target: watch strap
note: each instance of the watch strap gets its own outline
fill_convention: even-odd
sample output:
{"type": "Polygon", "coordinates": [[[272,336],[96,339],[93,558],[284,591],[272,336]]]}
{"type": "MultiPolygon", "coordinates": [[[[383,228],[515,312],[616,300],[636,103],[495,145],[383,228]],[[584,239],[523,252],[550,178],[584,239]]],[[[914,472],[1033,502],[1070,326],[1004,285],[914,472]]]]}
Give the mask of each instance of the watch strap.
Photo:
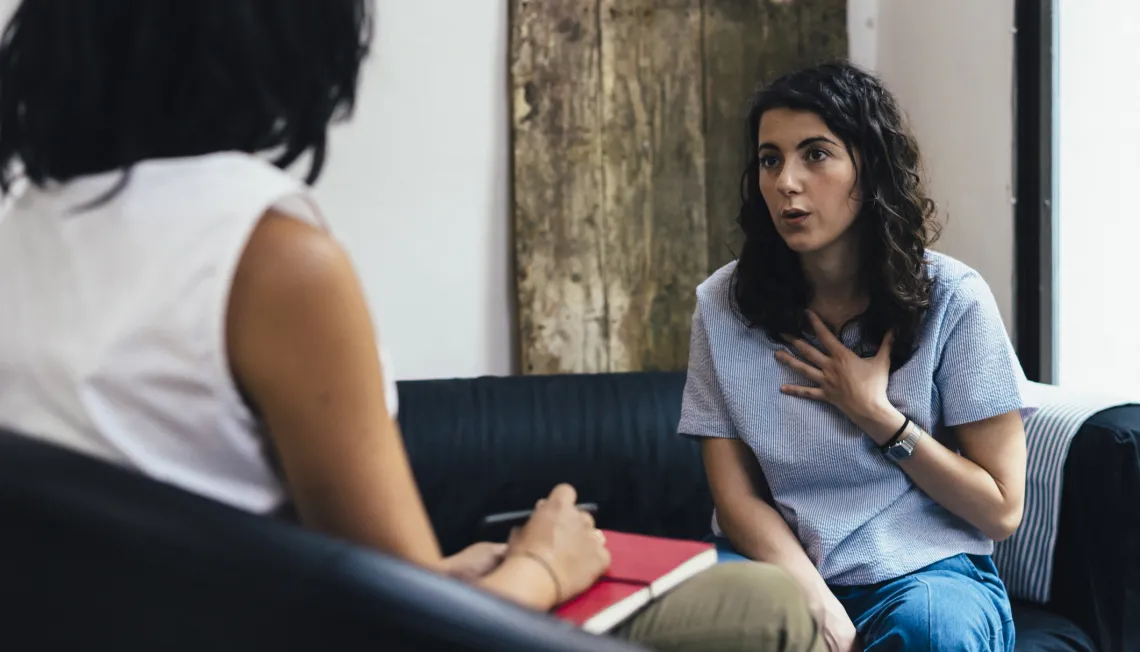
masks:
{"type": "Polygon", "coordinates": [[[898,462],[910,458],[925,433],[914,422],[909,422],[905,428],[903,436],[894,444],[888,447],[884,453],[887,458],[893,461],[898,462]]]}
{"type": "Polygon", "coordinates": [[[894,434],[888,441],[880,446],[880,450],[885,453],[890,447],[897,443],[912,421],[909,417],[905,417],[904,423],[894,434]]]}

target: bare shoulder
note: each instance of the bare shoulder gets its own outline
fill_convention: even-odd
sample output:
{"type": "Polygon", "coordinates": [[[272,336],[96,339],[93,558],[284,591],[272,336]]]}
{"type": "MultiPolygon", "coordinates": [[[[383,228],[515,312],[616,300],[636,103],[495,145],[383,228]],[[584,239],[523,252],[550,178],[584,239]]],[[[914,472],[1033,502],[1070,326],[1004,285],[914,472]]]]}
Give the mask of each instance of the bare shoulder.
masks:
{"type": "Polygon", "coordinates": [[[313,372],[343,373],[345,369],[319,369],[355,355],[376,359],[374,333],[362,289],[348,255],[329,233],[307,222],[270,210],[255,228],[235,272],[229,303],[226,325],[231,370],[245,389],[256,395],[280,388],[287,377],[306,384],[317,380],[313,372]]]}
{"type": "Polygon", "coordinates": [[[347,282],[355,284],[355,277],[347,253],[327,232],[309,223],[273,210],[266,213],[251,235],[235,274],[233,291],[237,298],[254,300],[266,307],[284,301],[320,301],[327,291],[347,282]]]}

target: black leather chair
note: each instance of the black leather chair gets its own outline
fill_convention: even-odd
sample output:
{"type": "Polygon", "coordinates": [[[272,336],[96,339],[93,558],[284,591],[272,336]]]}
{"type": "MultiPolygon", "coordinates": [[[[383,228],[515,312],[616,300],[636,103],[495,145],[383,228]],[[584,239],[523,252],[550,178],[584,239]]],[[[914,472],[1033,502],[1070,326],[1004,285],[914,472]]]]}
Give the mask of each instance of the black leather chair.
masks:
{"type": "Polygon", "coordinates": [[[184,652],[322,650],[445,650],[463,652],[631,652],[640,649],[619,641],[592,636],[546,615],[538,614],[399,561],[268,518],[254,516],[87,457],[0,430],[0,650],[92,650],[184,652]]]}

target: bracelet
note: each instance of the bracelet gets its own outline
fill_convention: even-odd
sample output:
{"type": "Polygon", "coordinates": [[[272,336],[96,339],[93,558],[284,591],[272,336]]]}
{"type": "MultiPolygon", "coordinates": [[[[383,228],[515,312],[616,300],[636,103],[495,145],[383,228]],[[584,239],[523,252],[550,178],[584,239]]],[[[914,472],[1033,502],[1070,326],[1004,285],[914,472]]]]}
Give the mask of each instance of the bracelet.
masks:
{"type": "Polygon", "coordinates": [[[911,419],[906,416],[904,423],[892,437],[884,444],[880,446],[880,450],[884,452],[897,442],[911,423],[911,419]]]}
{"type": "Polygon", "coordinates": [[[545,569],[553,583],[555,588],[555,605],[562,604],[562,589],[561,584],[552,566],[546,559],[534,552],[529,550],[522,550],[515,554],[527,557],[535,561],[545,569]]]}

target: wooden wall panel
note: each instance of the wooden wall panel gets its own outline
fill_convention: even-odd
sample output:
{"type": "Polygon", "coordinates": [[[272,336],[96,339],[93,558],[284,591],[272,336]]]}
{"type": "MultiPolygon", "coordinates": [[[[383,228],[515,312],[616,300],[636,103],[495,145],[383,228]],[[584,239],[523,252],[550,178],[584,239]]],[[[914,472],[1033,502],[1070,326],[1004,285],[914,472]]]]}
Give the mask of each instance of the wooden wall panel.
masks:
{"type": "Polygon", "coordinates": [[[708,272],[704,191],[704,143],[702,129],[701,0],[602,0],[601,23],[604,199],[603,203],[605,255],[603,265],[609,321],[610,370],[674,370],[686,366],[689,328],[694,304],[694,288],[708,272]]]}
{"type": "Polygon", "coordinates": [[[520,364],[524,373],[585,372],[609,369],[608,329],[603,271],[603,174],[601,162],[600,60],[597,0],[512,0],[510,71],[512,88],[513,182],[514,231],[519,322],[520,364]]]}
{"type": "Polygon", "coordinates": [[[695,285],[732,258],[744,149],[744,116],[754,84],[800,66],[846,55],[846,0],[510,0],[514,226],[521,372],[528,373],[623,371],[685,368],[695,285]]]}

